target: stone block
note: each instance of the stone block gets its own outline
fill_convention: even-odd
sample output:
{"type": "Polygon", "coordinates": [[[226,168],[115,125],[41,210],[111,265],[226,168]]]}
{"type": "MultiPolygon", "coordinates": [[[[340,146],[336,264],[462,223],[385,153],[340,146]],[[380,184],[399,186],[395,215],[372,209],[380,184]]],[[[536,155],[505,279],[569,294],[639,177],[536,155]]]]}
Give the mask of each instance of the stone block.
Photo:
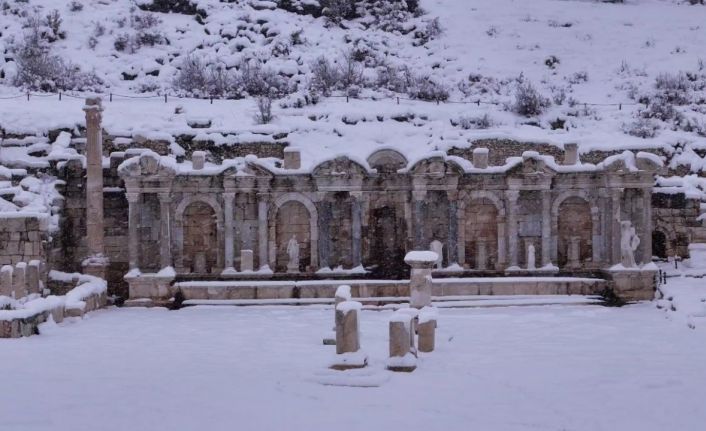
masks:
{"type": "Polygon", "coordinates": [[[204,168],[206,157],[206,153],[203,151],[194,151],[192,154],[192,168],[195,170],[200,170],[204,168]]]}
{"type": "Polygon", "coordinates": [[[573,165],[577,164],[579,160],[578,153],[578,144],[574,143],[568,143],[564,145],[564,156],[563,165],[573,165]]]}
{"type": "Polygon", "coordinates": [[[13,289],[15,298],[20,298],[27,295],[26,272],[27,264],[24,262],[20,262],[15,265],[14,269],[13,278],[13,289]]]}
{"type": "Polygon", "coordinates": [[[0,295],[5,296],[11,297],[14,290],[13,287],[13,276],[14,268],[9,265],[5,265],[0,268],[0,295]]]}
{"type": "Polygon", "coordinates": [[[41,265],[39,260],[33,260],[28,263],[27,269],[27,286],[29,293],[40,293],[40,269],[41,265]]]}
{"type": "Polygon", "coordinates": [[[240,258],[241,266],[241,272],[246,272],[254,270],[254,255],[253,250],[241,250],[241,260],[240,258]]]}
{"type": "Polygon", "coordinates": [[[294,147],[287,147],[284,151],[284,169],[300,169],[301,165],[301,153],[299,149],[294,147]]]}
{"type": "Polygon", "coordinates": [[[474,168],[481,169],[486,169],[488,166],[489,152],[488,148],[475,148],[473,151],[473,164],[474,168]]]}

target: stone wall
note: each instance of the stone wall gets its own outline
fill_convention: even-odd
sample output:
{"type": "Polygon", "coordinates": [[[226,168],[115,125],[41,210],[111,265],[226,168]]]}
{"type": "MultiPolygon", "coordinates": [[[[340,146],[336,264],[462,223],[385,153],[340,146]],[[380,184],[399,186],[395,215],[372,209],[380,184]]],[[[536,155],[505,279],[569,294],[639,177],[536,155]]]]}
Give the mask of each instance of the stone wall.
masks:
{"type": "Polygon", "coordinates": [[[46,251],[48,236],[48,220],[43,216],[28,216],[21,213],[0,217],[0,266],[5,265],[12,265],[22,262],[28,262],[32,260],[46,261],[47,255],[46,251]]]}
{"type": "Polygon", "coordinates": [[[654,193],[652,197],[653,229],[653,255],[662,258],[675,256],[688,257],[688,247],[692,235],[692,231],[701,227],[701,223],[697,219],[700,213],[700,202],[693,199],[687,199],[683,193],[672,194],[654,193]]]}

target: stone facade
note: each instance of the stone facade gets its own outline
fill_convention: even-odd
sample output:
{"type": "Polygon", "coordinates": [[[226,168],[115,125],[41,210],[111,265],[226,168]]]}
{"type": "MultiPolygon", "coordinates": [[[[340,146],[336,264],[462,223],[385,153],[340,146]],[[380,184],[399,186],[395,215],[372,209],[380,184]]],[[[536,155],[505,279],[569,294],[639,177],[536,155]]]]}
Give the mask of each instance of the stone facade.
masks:
{"type": "Polygon", "coordinates": [[[620,261],[620,220],[631,220],[642,241],[636,253],[639,264],[652,261],[652,187],[658,166],[648,154],[611,156],[599,164],[558,164],[553,157],[531,152],[506,159],[504,164],[477,168],[467,160],[437,152],[412,164],[394,150],[382,150],[368,156],[365,165],[344,157],[321,163],[310,172],[266,166],[253,158],[239,166],[225,165],[217,169],[190,169],[169,158],[147,151],[126,160],[118,169],[127,194],[129,235],[128,244],[130,268],[144,279],[172,266],[179,279],[236,279],[245,275],[239,258],[241,250],[254,250],[254,267],[262,277],[285,278],[288,264],[287,244],[293,237],[299,246],[299,276],[315,277],[323,268],[328,275],[337,267],[347,271],[362,265],[373,278],[405,278],[410,273],[403,261],[406,251],[428,249],[432,240],[443,243],[442,264],[464,274],[502,275],[508,273],[535,273],[528,265],[528,249],[534,247],[537,271],[591,275],[620,261]]]}
{"type": "Polygon", "coordinates": [[[49,237],[47,230],[47,220],[44,216],[26,215],[18,213],[11,216],[3,216],[0,220],[0,266],[5,265],[12,265],[22,262],[27,262],[33,260],[46,261],[47,255],[47,242],[49,237]]]}

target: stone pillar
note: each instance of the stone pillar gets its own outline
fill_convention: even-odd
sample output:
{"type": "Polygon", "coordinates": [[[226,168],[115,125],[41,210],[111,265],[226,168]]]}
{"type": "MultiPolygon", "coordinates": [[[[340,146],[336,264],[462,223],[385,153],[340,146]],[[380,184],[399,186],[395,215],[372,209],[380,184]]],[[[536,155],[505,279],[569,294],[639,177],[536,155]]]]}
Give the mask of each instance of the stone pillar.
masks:
{"type": "Polygon", "coordinates": [[[253,250],[241,250],[240,267],[241,272],[251,272],[254,270],[253,255],[253,250]]]}
{"type": "Polygon", "coordinates": [[[158,195],[160,206],[160,264],[161,268],[172,267],[171,240],[170,220],[171,216],[170,211],[171,197],[170,193],[163,192],[158,195]]]}
{"type": "Polygon", "coordinates": [[[508,262],[511,267],[518,267],[518,243],[519,239],[518,234],[518,224],[516,216],[517,214],[517,201],[519,197],[519,190],[506,190],[505,193],[506,197],[507,217],[507,226],[509,262],[508,262]]]}
{"type": "Polygon", "coordinates": [[[300,169],[301,165],[301,152],[299,148],[293,147],[288,147],[284,149],[284,160],[283,167],[284,169],[293,170],[300,169]]]}
{"type": "Polygon", "coordinates": [[[362,194],[358,193],[354,195],[352,192],[351,196],[352,200],[352,212],[351,216],[352,224],[351,234],[352,242],[352,265],[354,268],[360,266],[362,263],[362,248],[361,244],[362,234],[362,216],[361,201],[362,194]]]}
{"type": "MultiPolygon", "coordinates": [[[[347,301],[351,301],[352,297],[351,292],[351,287],[348,285],[340,285],[335,292],[334,303],[334,335],[336,330],[338,323],[339,314],[337,308],[340,303],[347,301]]],[[[336,338],[330,338],[326,337],[322,340],[324,345],[336,345],[336,338]]]]}
{"type": "Polygon", "coordinates": [[[425,249],[429,244],[423,244],[423,241],[425,225],[423,217],[424,207],[424,202],[426,195],[426,191],[419,191],[415,190],[413,193],[413,212],[412,216],[413,244],[414,249],[425,249]]]}
{"type": "Polygon", "coordinates": [[[129,207],[128,210],[128,228],[129,226],[128,239],[129,267],[131,270],[135,269],[139,269],[139,238],[138,231],[140,220],[140,193],[135,193],[129,192],[126,193],[129,207]]]}
{"type": "Polygon", "coordinates": [[[425,307],[420,312],[418,319],[417,331],[418,333],[418,350],[421,352],[432,352],[435,347],[435,331],[437,324],[437,313],[435,308],[429,307],[425,307]]]}
{"type": "MultiPolygon", "coordinates": [[[[318,252],[319,256],[318,266],[321,268],[328,268],[331,264],[329,260],[331,255],[332,249],[330,230],[330,223],[333,211],[332,202],[322,199],[319,205],[318,216],[319,218],[318,223],[319,233],[318,250],[313,250],[313,243],[311,254],[318,252]]],[[[312,260],[312,267],[313,265],[313,258],[312,260]]]]}
{"type": "Polygon", "coordinates": [[[389,323],[389,358],[387,362],[387,369],[393,371],[410,372],[416,370],[416,357],[411,350],[410,339],[413,335],[412,321],[413,316],[409,314],[398,311],[391,316],[389,323]]]}
{"type": "Polygon", "coordinates": [[[359,312],[363,306],[360,302],[352,301],[342,301],[336,307],[336,353],[337,355],[331,368],[338,370],[343,370],[355,368],[364,368],[367,364],[367,356],[360,349],[359,324],[359,312]]]}
{"type": "Polygon", "coordinates": [[[229,192],[223,194],[224,204],[224,241],[225,239],[224,248],[224,272],[234,272],[234,207],[235,193],[229,192]]]}
{"type": "Polygon", "coordinates": [[[39,260],[33,260],[28,263],[27,270],[27,284],[29,293],[42,293],[41,285],[40,280],[40,270],[41,264],[39,260]]]}
{"type": "Polygon", "coordinates": [[[258,264],[261,269],[264,267],[268,266],[268,203],[265,195],[259,194],[258,197],[258,264]]]}
{"type": "Polygon", "coordinates": [[[569,238],[569,242],[567,252],[567,266],[570,268],[575,269],[580,267],[580,237],[574,236],[569,238]]]}
{"type": "Polygon", "coordinates": [[[410,307],[421,309],[422,307],[431,305],[432,287],[432,269],[439,257],[436,253],[429,251],[411,251],[405,257],[405,262],[412,267],[410,283],[410,307]]]}
{"type": "Polygon", "coordinates": [[[84,108],[86,123],[86,215],[88,258],[85,262],[85,272],[104,278],[106,263],[104,253],[104,225],[103,202],[102,133],[101,123],[103,110],[100,98],[87,98],[84,108]]]}
{"type": "Polygon", "coordinates": [[[541,192],[542,196],[542,230],[541,245],[542,249],[541,264],[543,267],[551,264],[551,190],[544,190],[541,192]]]}
{"type": "Polygon", "coordinates": [[[0,295],[4,296],[13,297],[13,276],[14,268],[10,265],[5,265],[0,268],[0,295]]]}
{"type": "Polygon", "coordinates": [[[621,252],[620,248],[621,230],[620,221],[621,223],[621,200],[623,189],[618,188],[612,190],[611,199],[611,242],[610,246],[611,254],[611,265],[616,264],[621,262],[621,252]]]}
{"type": "Polygon", "coordinates": [[[448,240],[447,248],[448,266],[459,262],[458,255],[458,232],[459,228],[458,223],[458,207],[457,202],[458,192],[454,191],[455,192],[448,192],[449,210],[448,221],[449,219],[448,240]]]}
{"type": "Polygon", "coordinates": [[[644,220],[642,225],[644,230],[644,232],[641,237],[641,244],[643,248],[642,264],[646,264],[652,262],[652,233],[653,229],[652,216],[652,207],[651,203],[652,191],[649,187],[642,189],[643,214],[644,220]]]}
{"type": "Polygon", "coordinates": [[[204,168],[205,164],[206,157],[206,153],[203,151],[194,151],[192,154],[192,168],[195,170],[200,170],[204,168]]]}
{"type": "Polygon", "coordinates": [[[24,262],[20,262],[15,265],[14,269],[13,278],[13,286],[14,298],[19,298],[23,297],[27,295],[26,276],[26,270],[27,264],[24,262]]]}

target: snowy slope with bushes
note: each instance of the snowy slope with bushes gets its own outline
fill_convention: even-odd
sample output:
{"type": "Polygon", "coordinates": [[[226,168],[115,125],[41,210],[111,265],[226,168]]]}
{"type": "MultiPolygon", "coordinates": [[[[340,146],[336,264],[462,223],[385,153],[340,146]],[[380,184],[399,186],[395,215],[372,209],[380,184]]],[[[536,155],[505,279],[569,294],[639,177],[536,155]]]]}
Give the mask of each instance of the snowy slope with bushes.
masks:
{"type": "MultiPolygon", "coordinates": [[[[657,183],[666,189],[704,196],[706,179],[706,6],[677,0],[632,0],[624,2],[541,0],[405,0],[231,0],[7,0],[0,2],[0,123],[6,136],[0,149],[0,163],[17,170],[46,165],[50,147],[49,130],[65,128],[78,138],[82,124],[81,98],[95,91],[115,101],[106,103],[105,126],[110,134],[127,137],[125,146],[144,137],[171,140],[173,154],[182,153],[173,136],[184,134],[214,145],[237,145],[244,142],[281,142],[302,147],[304,169],[325,158],[345,154],[360,160],[381,146],[396,146],[413,160],[435,150],[470,147],[477,139],[511,139],[532,143],[547,143],[560,149],[566,142],[578,142],[582,153],[594,150],[650,149],[664,158],[669,170],[657,183]]],[[[70,143],[63,154],[73,158],[72,149],[70,143]]]]}

